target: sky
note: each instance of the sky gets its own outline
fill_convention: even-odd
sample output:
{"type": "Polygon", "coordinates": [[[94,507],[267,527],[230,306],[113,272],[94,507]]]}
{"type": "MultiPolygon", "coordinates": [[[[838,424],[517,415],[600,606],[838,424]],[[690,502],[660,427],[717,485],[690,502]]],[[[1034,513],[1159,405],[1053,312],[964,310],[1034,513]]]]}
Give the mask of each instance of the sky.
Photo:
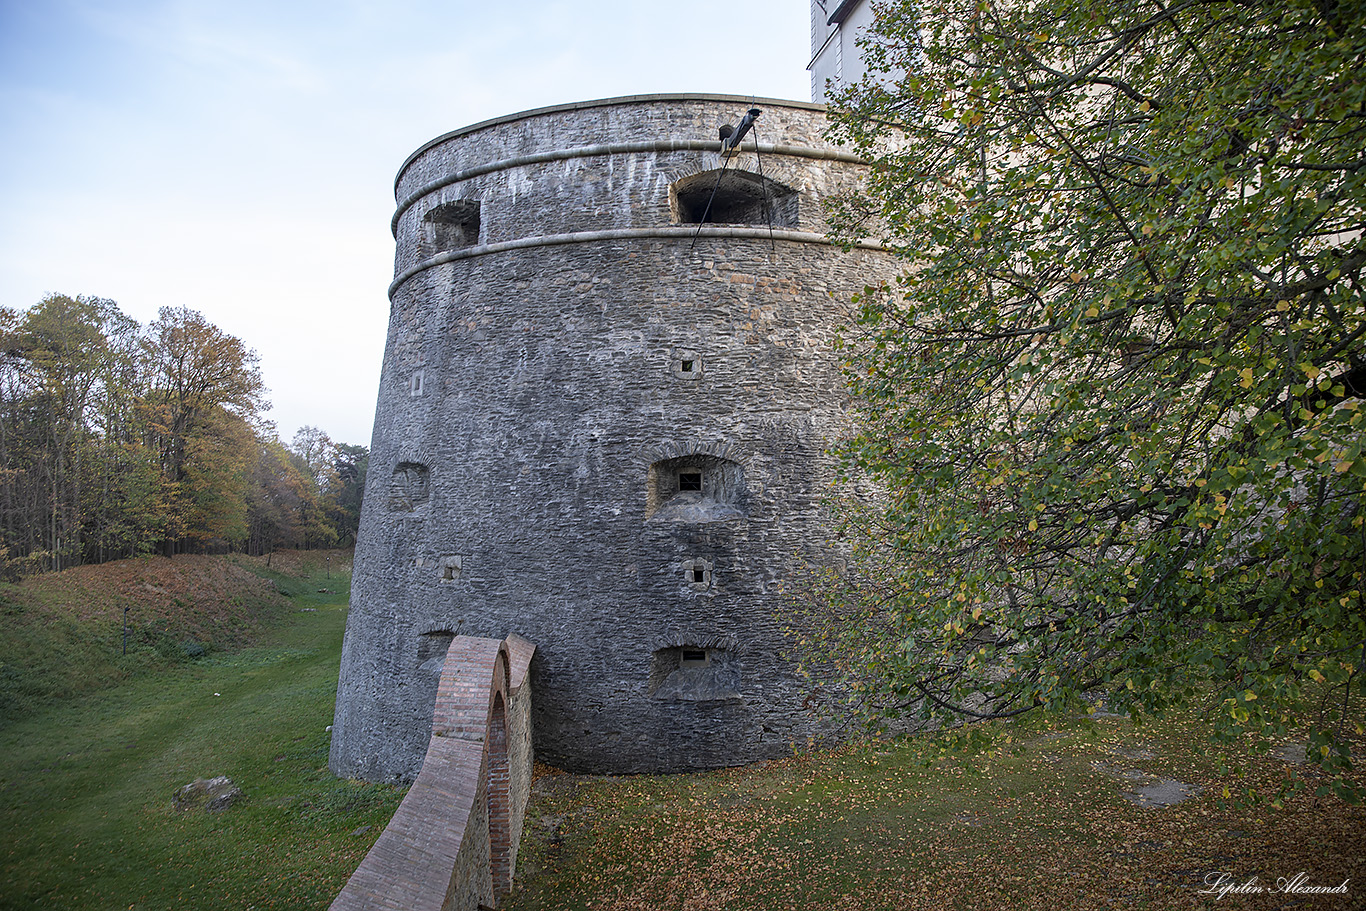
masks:
{"type": "Polygon", "coordinates": [[[0,0],[0,305],[23,310],[51,293],[109,298],[145,326],[162,307],[188,306],[256,351],[273,408],[266,415],[287,443],[301,425],[318,426],[338,442],[369,445],[388,315],[387,287],[393,272],[393,178],[406,157],[428,139],[489,118],[548,105],[633,94],[698,92],[809,100],[809,4],[803,0],[607,0],[600,2],[429,0],[301,0],[0,0]]]}

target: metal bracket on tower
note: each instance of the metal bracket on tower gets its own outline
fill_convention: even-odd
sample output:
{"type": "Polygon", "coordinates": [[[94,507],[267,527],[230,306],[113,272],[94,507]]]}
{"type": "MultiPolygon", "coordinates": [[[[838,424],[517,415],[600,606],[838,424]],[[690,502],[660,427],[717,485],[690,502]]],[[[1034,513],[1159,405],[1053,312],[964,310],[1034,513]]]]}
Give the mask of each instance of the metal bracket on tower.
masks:
{"type": "Polygon", "coordinates": [[[732,127],[728,124],[721,126],[720,131],[722,141],[721,148],[721,154],[730,155],[737,151],[741,142],[761,113],[761,109],[751,108],[743,117],[738,127],[732,127]]]}

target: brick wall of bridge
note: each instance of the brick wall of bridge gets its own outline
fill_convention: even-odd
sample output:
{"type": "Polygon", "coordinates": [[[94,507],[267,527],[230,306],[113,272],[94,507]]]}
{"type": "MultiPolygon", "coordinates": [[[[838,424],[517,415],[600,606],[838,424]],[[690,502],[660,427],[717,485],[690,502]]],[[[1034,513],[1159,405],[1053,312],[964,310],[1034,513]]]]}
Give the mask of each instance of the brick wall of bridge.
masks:
{"type": "Polygon", "coordinates": [[[332,911],[475,911],[482,906],[492,907],[511,888],[521,830],[529,795],[532,763],[530,690],[526,673],[536,646],[515,634],[501,640],[454,636],[445,657],[433,715],[432,733],[422,769],[396,813],[331,907],[332,911]]]}

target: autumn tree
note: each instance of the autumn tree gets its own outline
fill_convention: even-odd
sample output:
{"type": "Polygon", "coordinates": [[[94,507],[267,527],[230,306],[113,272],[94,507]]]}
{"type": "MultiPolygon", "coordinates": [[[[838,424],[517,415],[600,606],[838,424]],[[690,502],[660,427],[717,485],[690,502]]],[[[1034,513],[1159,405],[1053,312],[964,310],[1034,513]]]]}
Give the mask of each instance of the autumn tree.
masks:
{"type": "Polygon", "coordinates": [[[306,425],[295,432],[290,451],[305,482],[304,496],[300,505],[300,522],[303,533],[304,547],[334,546],[339,538],[337,532],[328,519],[325,501],[337,482],[334,465],[335,461],[336,445],[326,433],[318,428],[306,425]]]}
{"type": "Polygon", "coordinates": [[[98,562],[150,552],[163,536],[164,524],[157,453],[147,445],[140,420],[143,385],[142,327],[110,301],[108,311],[102,325],[103,347],[107,354],[100,383],[87,420],[90,445],[82,491],[81,512],[85,545],[83,561],[98,562]]]}
{"type": "Polygon", "coordinates": [[[171,552],[184,543],[247,535],[245,495],[253,450],[244,443],[255,438],[249,425],[267,405],[256,353],[189,308],[162,308],[156,321],[149,325],[145,345],[148,361],[148,391],[145,401],[149,438],[158,450],[169,516],[166,550],[171,552]]]}
{"type": "Polygon", "coordinates": [[[870,76],[835,102],[833,134],[873,161],[867,195],[843,200],[831,215],[846,241],[876,235],[907,262],[894,286],[867,289],[845,351],[863,430],[843,448],[849,479],[872,478],[881,495],[846,504],[854,572],[829,590],[832,641],[872,711],[946,722],[1072,710],[1090,690],[1135,716],[1206,701],[1221,737],[1255,739],[1309,730],[1313,756],[1332,770],[1347,767],[1347,738],[1360,733],[1366,642],[1363,420],[1366,244],[1366,37],[1360,5],[1305,1],[944,0],[883,5],[866,45],[870,76]]]}
{"type": "Polygon", "coordinates": [[[86,521],[92,484],[106,474],[112,457],[97,427],[105,404],[122,393],[120,386],[136,362],[126,343],[132,323],[109,300],[51,294],[22,314],[8,312],[3,330],[4,414],[0,442],[6,468],[0,484],[4,488],[6,543],[9,549],[24,553],[35,566],[56,569],[81,562],[87,548],[102,546],[99,530],[86,521]]]}
{"type": "Polygon", "coordinates": [[[293,455],[278,439],[272,435],[259,440],[247,499],[249,531],[246,547],[247,552],[254,555],[268,554],[280,547],[301,547],[304,537],[301,522],[302,504],[308,482],[293,455]]]}
{"type": "Polygon", "coordinates": [[[293,451],[278,440],[274,426],[260,417],[264,391],[255,354],[194,311],[168,308],[145,330],[106,299],[51,295],[25,312],[0,307],[0,575],[9,576],[162,550],[242,548],[261,554],[277,547],[331,546],[344,536],[353,541],[364,471],[365,447],[338,446],[321,430],[306,426],[295,437],[293,451]]]}

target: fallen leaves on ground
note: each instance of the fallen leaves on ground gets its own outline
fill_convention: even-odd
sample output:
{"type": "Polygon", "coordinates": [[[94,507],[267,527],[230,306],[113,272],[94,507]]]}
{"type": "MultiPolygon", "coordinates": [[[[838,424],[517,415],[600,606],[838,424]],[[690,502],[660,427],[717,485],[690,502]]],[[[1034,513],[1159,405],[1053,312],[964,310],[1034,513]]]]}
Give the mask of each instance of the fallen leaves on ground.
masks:
{"type": "Polygon", "coordinates": [[[1056,732],[977,756],[930,757],[923,743],[870,743],[731,770],[680,776],[594,777],[564,775],[541,766],[524,836],[516,890],[506,905],[510,910],[583,908],[591,911],[789,909],[969,909],[1366,908],[1366,809],[1302,793],[1280,808],[1221,806],[1225,786],[1272,792],[1288,774],[1313,774],[1269,756],[1250,762],[1234,777],[1219,777],[1210,753],[1191,729],[1135,729],[1128,721],[1114,720],[1088,730],[1056,732]],[[1179,778],[1200,793],[1172,807],[1139,807],[1121,797],[1122,783],[1103,770],[1116,767],[1179,778]],[[1286,887],[1338,887],[1346,882],[1346,895],[1285,891],[1286,887]]]}

